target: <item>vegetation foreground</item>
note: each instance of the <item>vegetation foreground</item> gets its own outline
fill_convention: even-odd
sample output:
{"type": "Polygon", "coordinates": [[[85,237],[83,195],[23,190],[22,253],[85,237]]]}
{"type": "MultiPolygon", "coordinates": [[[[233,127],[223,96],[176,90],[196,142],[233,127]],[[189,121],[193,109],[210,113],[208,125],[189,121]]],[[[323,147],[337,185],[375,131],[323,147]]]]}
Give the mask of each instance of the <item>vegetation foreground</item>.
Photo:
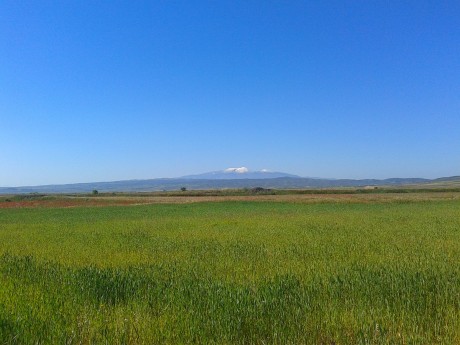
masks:
{"type": "Polygon", "coordinates": [[[192,343],[247,344],[460,344],[460,200],[446,200],[358,203],[336,202],[318,203],[234,201],[181,204],[60,208],[20,208],[0,209],[0,344],[57,344],[104,343],[113,344],[192,343]]]}

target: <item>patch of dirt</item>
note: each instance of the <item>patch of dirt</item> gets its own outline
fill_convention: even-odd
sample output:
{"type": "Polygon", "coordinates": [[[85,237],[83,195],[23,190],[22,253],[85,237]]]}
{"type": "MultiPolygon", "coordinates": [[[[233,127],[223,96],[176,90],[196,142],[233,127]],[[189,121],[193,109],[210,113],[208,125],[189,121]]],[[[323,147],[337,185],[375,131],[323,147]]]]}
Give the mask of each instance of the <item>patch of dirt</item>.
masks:
{"type": "Polygon", "coordinates": [[[334,194],[268,195],[232,196],[130,196],[77,197],[59,197],[51,199],[44,199],[12,201],[0,201],[0,208],[27,208],[46,207],[50,208],[85,207],[120,206],[148,204],[180,204],[202,202],[245,201],[260,201],[283,202],[308,203],[373,203],[427,201],[434,200],[460,200],[460,192],[443,192],[441,193],[393,193],[371,194],[334,194]]]}

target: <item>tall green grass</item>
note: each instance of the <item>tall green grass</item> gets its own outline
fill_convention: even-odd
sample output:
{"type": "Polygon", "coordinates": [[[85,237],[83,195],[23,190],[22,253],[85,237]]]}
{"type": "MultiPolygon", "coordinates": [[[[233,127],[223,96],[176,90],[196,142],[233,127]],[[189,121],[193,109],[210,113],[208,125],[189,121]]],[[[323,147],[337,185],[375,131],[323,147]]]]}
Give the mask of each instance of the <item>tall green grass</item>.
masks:
{"type": "Polygon", "coordinates": [[[460,342],[460,202],[456,201],[366,204],[314,204],[238,202],[122,207],[58,209],[0,209],[0,344],[158,343],[353,344],[452,344],[460,342]]]}

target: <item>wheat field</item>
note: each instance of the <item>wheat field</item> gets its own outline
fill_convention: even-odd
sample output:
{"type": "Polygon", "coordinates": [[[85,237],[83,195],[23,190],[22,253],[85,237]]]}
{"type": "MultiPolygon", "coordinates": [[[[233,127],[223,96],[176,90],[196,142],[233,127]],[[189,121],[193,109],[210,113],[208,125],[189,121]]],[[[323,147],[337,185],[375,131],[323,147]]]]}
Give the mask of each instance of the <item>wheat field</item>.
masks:
{"type": "Polygon", "coordinates": [[[335,202],[255,201],[233,201],[125,206],[6,208],[0,210],[0,344],[299,344],[455,344],[460,342],[460,200],[407,200],[352,202],[338,198],[335,202]]]}

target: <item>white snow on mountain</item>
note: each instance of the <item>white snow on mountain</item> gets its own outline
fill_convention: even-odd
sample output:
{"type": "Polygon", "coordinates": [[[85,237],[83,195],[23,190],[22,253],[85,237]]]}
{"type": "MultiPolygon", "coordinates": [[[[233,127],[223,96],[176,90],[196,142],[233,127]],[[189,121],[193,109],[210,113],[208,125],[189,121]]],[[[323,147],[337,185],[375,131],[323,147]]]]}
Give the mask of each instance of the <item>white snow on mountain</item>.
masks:
{"type": "Polygon", "coordinates": [[[228,168],[224,170],[224,172],[229,173],[245,173],[249,172],[249,169],[245,167],[240,167],[238,168],[228,168]]]}

